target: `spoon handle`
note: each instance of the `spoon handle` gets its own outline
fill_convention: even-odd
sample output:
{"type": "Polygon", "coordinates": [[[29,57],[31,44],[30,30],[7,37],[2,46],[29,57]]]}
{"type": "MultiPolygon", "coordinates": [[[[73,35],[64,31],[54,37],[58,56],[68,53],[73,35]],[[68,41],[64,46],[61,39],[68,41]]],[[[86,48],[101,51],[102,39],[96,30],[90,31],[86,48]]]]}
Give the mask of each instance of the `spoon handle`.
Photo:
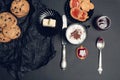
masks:
{"type": "Polygon", "coordinates": [[[100,50],[99,59],[99,65],[98,70],[99,74],[102,74],[103,69],[102,66],[102,50],[100,50]]]}

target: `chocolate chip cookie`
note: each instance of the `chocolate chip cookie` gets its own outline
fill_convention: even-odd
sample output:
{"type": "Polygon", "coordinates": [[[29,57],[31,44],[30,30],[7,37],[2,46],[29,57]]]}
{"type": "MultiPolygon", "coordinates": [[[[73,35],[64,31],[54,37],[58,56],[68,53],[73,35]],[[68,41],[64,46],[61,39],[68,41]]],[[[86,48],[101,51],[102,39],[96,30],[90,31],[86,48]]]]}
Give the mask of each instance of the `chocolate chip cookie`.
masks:
{"type": "Polygon", "coordinates": [[[4,42],[10,42],[12,40],[10,38],[6,37],[1,33],[0,34],[0,42],[6,43],[4,42]]]}
{"type": "Polygon", "coordinates": [[[17,24],[17,20],[16,17],[14,17],[11,13],[7,12],[4,12],[0,13],[0,27],[2,28],[11,26],[15,26],[17,24]]]}
{"type": "Polygon", "coordinates": [[[15,39],[19,37],[21,33],[21,31],[19,27],[20,26],[15,25],[17,26],[9,27],[7,27],[3,28],[3,34],[6,38],[7,37],[11,39],[15,39]]]}
{"type": "Polygon", "coordinates": [[[29,12],[30,8],[30,6],[27,0],[13,0],[12,5],[11,3],[11,8],[10,9],[13,14],[19,18],[26,16],[29,12]]]}

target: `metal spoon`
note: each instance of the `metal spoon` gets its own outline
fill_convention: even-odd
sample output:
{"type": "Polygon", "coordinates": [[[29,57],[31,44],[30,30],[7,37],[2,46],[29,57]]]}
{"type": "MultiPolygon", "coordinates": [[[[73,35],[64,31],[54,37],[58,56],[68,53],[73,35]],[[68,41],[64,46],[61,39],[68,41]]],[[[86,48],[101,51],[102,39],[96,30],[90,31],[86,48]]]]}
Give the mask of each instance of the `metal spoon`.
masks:
{"type": "Polygon", "coordinates": [[[98,70],[99,74],[102,74],[103,69],[102,66],[102,49],[103,49],[105,45],[105,40],[104,42],[103,38],[99,37],[97,41],[97,47],[99,50],[100,51],[99,56],[99,65],[98,70]]]}

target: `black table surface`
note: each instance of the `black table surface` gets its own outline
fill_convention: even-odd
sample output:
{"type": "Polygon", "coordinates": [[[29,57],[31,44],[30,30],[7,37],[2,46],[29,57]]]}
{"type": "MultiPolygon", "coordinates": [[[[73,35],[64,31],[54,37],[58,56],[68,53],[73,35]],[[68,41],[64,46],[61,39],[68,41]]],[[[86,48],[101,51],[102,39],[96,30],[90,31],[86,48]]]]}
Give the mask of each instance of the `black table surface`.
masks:
{"type": "MultiPolygon", "coordinates": [[[[119,61],[120,61],[120,38],[119,36],[120,32],[120,19],[120,13],[119,9],[120,5],[120,0],[93,0],[91,1],[95,4],[95,8],[94,13],[90,20],[86,22],[85,22],[81,24],[87,25],[91,25],[91,26],[88,30],[87,38],[86,39],[82,44],[78,45],[73,45],[69,43],[68,42],[66,46],[67,52],[67,69],[64,71],[63,72],[60,68],[61,50],[61,39],[59,35],[54,36],[54,44],[56,52],[56,56],[45,66],[37,70],[26,73],[22,79],[23,80],[120,80],[120,70],[119,72],[120,65],[119,61]],[[96,30],[92,24],[92,20],[97,16],[100,16],[98,15],[103,15],[107,16],[111,18],[112,24],[110,28],[108,30],[104,31],[100,31],[96,30]],[[102,75],[99,75],[98,70],[97,72],[98,66],[98,50],[96,47],[95,42],[97,38],[99,36],[103,37],[106,43],[105,47],[103,50],[103,71],[102,75]],[[88,57],[84,60],[79,60],[76,56],[75,52],[76,48],[80,46],[81,45],[87,47],[89,53],[88,57]]],[[[66,0],[42,0],[40,1],[48,7],[48,8],[53,9],[59,12],[61,16],[62,15],[65,14],[64,9],[65,4],[66,0]]],[[[5,68],[0,67],[0,80],[14,80],[7,72],[5,68]]],[[[74,22],[69,21],[69,18],[68,20],[68,24],[72,24],[74,22]]]]}

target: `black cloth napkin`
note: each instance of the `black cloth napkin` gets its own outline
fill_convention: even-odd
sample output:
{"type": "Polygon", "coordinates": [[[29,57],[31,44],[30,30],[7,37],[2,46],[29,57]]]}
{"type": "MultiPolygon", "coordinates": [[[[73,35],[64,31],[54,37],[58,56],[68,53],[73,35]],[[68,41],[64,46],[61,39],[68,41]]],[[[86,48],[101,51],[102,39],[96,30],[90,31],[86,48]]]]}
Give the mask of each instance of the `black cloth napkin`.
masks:
{"type": "MultiPolygon", "coordinates": [[[[28,0],[28,1],[30,4],[30,11],[28,15],[22,18],[19,18],[18,20],[18,24],[21,29],[22,33],[20,37],[19,38],[8,43],[0,43],[0,66],[1,66],[7,69],[10,74],[17,80],[20,80],[24,74],[25,73],[39,68],[45,65],[55,56],[55,52],[52,40],[52,37],[49,37],[41,35],[37,29],[39,26],[37,22],[38,22],[37,18],[38,20],[39,11],[45,8],[45,5],[41,4],[40,0],[28,0]]],[[[0,13],[5,11],[10,12],[10,8],[11,2],[14,0],[0,0],[0,13]]]]}

